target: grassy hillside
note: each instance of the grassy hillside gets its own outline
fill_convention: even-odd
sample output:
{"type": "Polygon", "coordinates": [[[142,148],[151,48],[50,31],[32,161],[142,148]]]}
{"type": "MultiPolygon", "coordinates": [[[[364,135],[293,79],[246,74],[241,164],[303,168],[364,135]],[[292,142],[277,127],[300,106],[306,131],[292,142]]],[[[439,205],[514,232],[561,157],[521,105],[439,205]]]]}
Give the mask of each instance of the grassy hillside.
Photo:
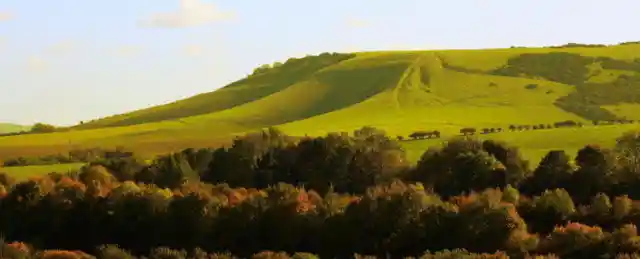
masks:
{"type": "Polygon", "coordinates": [[[163,105],[158,106],[96,120],[74,127],[76,129],[91,129],[112,126],[125,126],[180,118],[217,112],[260,99],[283,90],[301,81],[307,80],[310,76],[324,68],[355,56],[351,54],[326,54],[318,57],[309,57],[298,59],[291,59],[284,64],[277,64],[270,69],[257,69],[252,76],[235,82],[214,92],[201,94],[190,98],[163,105]]]}
{"type": "Polygon", "coordinates": [[[67,164],[45,165],[29,166],[15,167],[0,167],[0,172],[9,174],[15,179],[19,181],[25,180],[35,176],[42,176],[53,172],[60,173],[66,173],[74,171],[82,167],[85,164],[79,163],[75,163],[71,164],[67,164]]]}
{"type": "MultiPolygon", "coordinates": [[[[439,130],[445,135],[454,135],[463,127],[506,127],[512,124],[547,124],[567,119],[587,123],[592,120],[640,119],[640,47],[639,43],[601,47],[585,46],[573,47],[491,49],[481,50],[405,51],[373,52],[349,54],[325,54],[298,59],[259,68],[251,75],[218,90],[168,104],[92,121],[72,128],[66,132],[8,137],[0,137],[0,157],[12,155],[44,153],[76,147],[109,146],[123,145],[137,151],[150,153],[163,152],[185,147],[222,144],[233,135],[269,126],[277,126],[291,135],[316,135],[334,131],[349,131],[368,125],[382,128],[394,135],[406,135],[417,130],[439,130]]],[[[584,131],[586,142],[596,135],[613,140],[616,136],[593,129],[584,131]]],[[[531,143],[551,140],[540,133],[531,143]]],[[[559,134],[554,143],[561,146],[566,137],[559,134]]],[[[511,133],[516,139],[525,133],[511,133]]]]}
{"type": "MultiPolygon", "coordinates": [[[[603,147],[612,148],[615,144],[615,139],[630,130],[640,130],[640,125],[635,125],[626,125],[594,126],[579,128],[571,128],[549,129],[521,132],[506,132],[497,134],[483,135],[478,136],[481,139],[490,139],[504,141],[519,148],[523,156],[530,161],[532,165],[536,165],[550,150],[564,150],[570,155],[575,155],[579,149],[583,148],[587,144],[595,144],[603,147]]],[[[442,145],[445,142],[441,139],[428,139],[430,140],[406,141],[402,142],[409,159],[414,162],[418,161],[423,152],[430,147],[442,145]]]]}
{"type": "Polygon", "coordinates": [[[28,126],[24,126],[15,124],[5,123],[0,123],[0,134],[6,133],[10,133],[24,131],[28,130],[31,128],[28,126]]]}

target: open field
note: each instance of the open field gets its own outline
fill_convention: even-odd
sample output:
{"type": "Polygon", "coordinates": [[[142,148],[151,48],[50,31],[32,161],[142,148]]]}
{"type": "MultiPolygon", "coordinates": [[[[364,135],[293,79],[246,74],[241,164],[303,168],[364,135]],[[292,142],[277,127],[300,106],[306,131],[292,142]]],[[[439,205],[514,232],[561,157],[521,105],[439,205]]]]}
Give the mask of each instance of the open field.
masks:
{"type": "Polygon", "coordinates": [[[84,165],[84,163],[74,163],[70,164],[59,164],[51,165],[33,166],[11,167],[0,167],[0,172],[6,173],[12,177],[19,181],[27,179],[31,177],[45,175],[49,173],[55,172],[60,173],[66,173],[78,169],[84,165]]]}
{"type": "MultiPolygon", "coordinates": [[[[640,43],[605,47],[527,48],[468,50],[370,52],[349,54],[325,54],[290,60],[283,64],[260,70],[250,76],[210,93],[206,93],[168,104],[92,121],[54,133],[0,137],[0,158],[57,153],[75,148],[123,146],[131,150],[150,156],[190,147],[216,146],[227,143],[233,136],[273,125],[292,135],[323,135],[329,132],[349,132],[366,125],[382,128],[391,135],[406,135],[419,130],[438,130],[446,136],[455,135],[462,127],[507,127],[512,124],[528,125],[545,124],[568,120],[590,124],[591,120],[640,119],[638,108],[640,97],[640,43]]],[[[506,138],[524,149],[544,150],[536,145],[546,142],[554,143],[553,148],[568,148],[584,144],[595,138],[613,140],[619,135],[608,130],[584,129],[583,138],[549,130],[496,134],[496,138],[506,138]]]]}
{"type": "Polygon", "coordinates": [[[25,126],[7,123],[0,123],[0,134],[17,132],[28,130],[31,128],[29,126],[25,126]]]}
{"type": "MultiPolygon", "coordinates": [[[[582,128],[570,128],[550,129],[520,132],[508,132],[484,135],[479,135],[479,139],[490,139],[504,141],[513,146],[519,147],[524,158],[530,161],[530,166],[535,167],[544,156],[551,150],[564,150],[569,156],[575,156],[578,150],[589,144],[594,144],[609,148],[614,146],[617,138],[627,131],[636,130],[640,130],[640,125],[609,125],[607,126],[589,126],[582,128]]],[[[432,139],[428,140],[406,141],[402,142],[408,157],[413,162],[418,161],[423,153],[427,148],[441,145],[447,139],[432,139]]]]}
{"type": "MultiPolygon", "coordinates": [[[[564,150],[569,155],[573,157],[577,152],[581,148],[588,144],[595,144],[609,148],[613,147],[617,138],[627,131],[636,130],[640,130],[640,125],[616,125],[594,126],[586,126],[582,128],[563,128],[518,132],[507,132],[483,135],[477,135],[478,138],[482,140],[488,139],[504,141],[513,146],[519,147],[524,159],[529,160],[531,169],[534,169],[542,158],[551,150],[564,150]]],[[[79,168],[84,164],[78,163],[76,164],[64,164],[44,166],[35,166],[13,167],[0,168],[0,172],[5,172],[19,180],[23,180],[33,176],[44,175],[53,172],[65,172],[79,168]]],[[[439,147],[452,137],[446,135],[439,139],[413,140],[402,141],[401,143],[407,153],[407,157],[412,163],[416,163],[427,149],[431,147],[439,147]]],[[[146,153],[148,158],[152,157],[152,153],[146,153]]],[[[156,152],[160,152],[161,148],[155,147],[156,152]]],[[[197,145],[195,142],[191,145],[197,145]]],[[[148,145],[147,148],[153,148],[148,145]]]]}

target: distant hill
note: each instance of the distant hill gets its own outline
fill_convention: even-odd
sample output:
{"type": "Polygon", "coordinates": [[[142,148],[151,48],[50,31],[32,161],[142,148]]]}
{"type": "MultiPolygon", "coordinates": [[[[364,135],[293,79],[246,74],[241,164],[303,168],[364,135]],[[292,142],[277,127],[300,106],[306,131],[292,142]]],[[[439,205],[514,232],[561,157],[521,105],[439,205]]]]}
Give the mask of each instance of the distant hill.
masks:
{"type": "Polygon", "coordinates": [[[640,44],[631,42],[612,46],[576,44],[555,47],[533,48],[516,47],[505,49],[367,52],[359,53],[325,53],[257,68],[253,74],[218,90],[171,103],[87,122],[71,128],[69,132],[56,133],[56,138],[38,134],[0,139],[0,145],[19,145],[20,141],[35,144],[45,142],[49,145],[67,145],[72,142],[87,145],[110,144],[167,146],[171,143],[197,143],[270,126],[277,126],[289,134],[314,135],[335,131],[349,131],[367,125],[381,128],[392,134],[405,135],[417,130],[438,130],[446,134],[456,133],[462,127],[503,127],[513,124],[544,124],[566,120],[572,120],[587,123],[593,120],[640,119],[640,44]]]}
{"type": "Polygon", "coordinates": [[[380,124],[403,117],[408,120],[432,124],[448,123],[478,125],[557,120],[561,119],[592,120],[640,116],[633,111],[640,107],[640,44],[631,43],[613,46],[576,44],[568,44],[560,47],[469,50],[376,52],[348,54],[325,54],[289,60],[283,64],[260,67],[253,75],[218,90],[168,104],[88,122],[74,128],[87,129],[116,126],[124,126],[179,119],[189,122],[207,122],[249,128],[292,123],[302,126],[324,120],[352,124],[354,116],[360,119],[363,111],[367,113],[364,123],[380,124]],[[460,111],[472,108],[476,115],[469,118],[460,111]]]}
{"type": "Polygon", "coordinates": [[[22,130],[26,131],[30,129],[30,126],[26,126],[14,124],[6,123],[0,123],[0,134],[17,132],[24,131],[22,130]]]}

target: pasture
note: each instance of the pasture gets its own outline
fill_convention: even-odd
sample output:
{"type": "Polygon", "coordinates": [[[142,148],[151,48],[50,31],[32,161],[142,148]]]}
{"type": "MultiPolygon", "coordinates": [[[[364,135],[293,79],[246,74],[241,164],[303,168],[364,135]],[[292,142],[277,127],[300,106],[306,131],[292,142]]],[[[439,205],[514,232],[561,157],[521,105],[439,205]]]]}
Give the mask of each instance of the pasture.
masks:
{"type": "Polygon", "coordinates": [[[26,180],[32,177],[42,176],[53,172],[60,173],[67,173],[71,171],[74,171],[82,167],[85,163],[74,163],[70,164],[66,164],[44,165],[32,166],[10,167],[0,167],[0,172],[6,173],[17,180],[20,181],[26,180]]]}
{"type": "MultiPolygon", "coordinates": [[[[546,129],[518,132],[505,132],[493,134],[481,135],[476,136],[480,139],[489,139],[503,141],[512,146],[518,147],[524,158],[530,161],[530,167],[535,167],[544,156],[551,150],[564,150],[569,156],[575,156],[578,150],[589,144],[593,144],[608,148],[612,148],[616,144],[616,139],[624,133],[633,130],[640,130],[640,125],[636,124],[629,125],[616,125],[586,126],[582,128],[568,128],[546,129]]],[[[440,139],[416,140],[403,141],[402,144],[405,149],[409,160],[416,163],[427,148],[441,146],[447,138],[440,139]]]]}
{"type": "MultiPolygon", "coordinates": [[[[488,139],[507,142],[511,146],[518,147],[523,157],[529,161],[531,169],[535,168],[541,159],[551,150],[563,150],[573,157],[578,150],[589,144],[594,144],[604,147],[611,148],[616,144],[616,139],[624,133],[633,130],[640,130],[640,124],[628,124],[626,125],[605,125],[570,128],[558,128],[511,132],[507,131],[499,133],[474,135],[477,139],[484,140],[488,139]]],[[[0,172],[4,172],[19,180],[24,180],[30,177],[45,175],[52,172],[64,173],[80,168],[83,163],[63,164],[39,166],[8,167],[0,168],[0,172]]],[[[400,142],[405,150],[407,157],[411,163],[417,163],[423,153],[429,148],[442,146],[447,140],[459,136],[451,134],[445,134],[441,138],[418,140],[405,140],[400,142]]],[[[132,146],[134,150],[140,152],[145,158],[150,159],[164,149],[152,146],[132,146]]],[[[184,146],[198,146],[197,142],[184,142],[184,146]]],[[[179,151],[178,147],[171,151],[179,151]]]]}

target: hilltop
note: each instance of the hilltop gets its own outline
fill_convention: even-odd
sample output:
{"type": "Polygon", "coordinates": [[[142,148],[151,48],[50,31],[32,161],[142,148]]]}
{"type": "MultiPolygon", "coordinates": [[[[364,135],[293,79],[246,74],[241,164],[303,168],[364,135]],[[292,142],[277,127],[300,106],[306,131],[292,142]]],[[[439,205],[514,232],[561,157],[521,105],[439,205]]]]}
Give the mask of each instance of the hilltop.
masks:
{"type": "Polygon", "coordinates": [[[29,130],[31,128],[30,126],[26,126],[8,123],[0,123],[0,134],[8,133],[12,133],[16,132],[25,131],[29,130]]]}
{"type": "Polygon", "coordinates": [[[318,135],[333,131],[350,131],[368,125],[381,128],[394,135],[407,135],[418,130],[438,130],[445,135],[455,134],[463,127],[506,127],[513,124],[544,124],[568,120],[585,123],[598,120],[640,119],[640,53],[640,44],[630,43],[611,46],[574,44],[561,47],[467,50],[401,51],[351,53],[326,53],[260,67],[251,75],[213,92],[202,94],[172,103],[91,121],[72,127],[66,132],[0,138],[0,157],[12,150],[16,153],[39,147],[40,152],[74,146],[121,145],[150,149],[169,149],[217,143],[235,134],[271,126],[275,126],[292,135],[318,135]]]}

